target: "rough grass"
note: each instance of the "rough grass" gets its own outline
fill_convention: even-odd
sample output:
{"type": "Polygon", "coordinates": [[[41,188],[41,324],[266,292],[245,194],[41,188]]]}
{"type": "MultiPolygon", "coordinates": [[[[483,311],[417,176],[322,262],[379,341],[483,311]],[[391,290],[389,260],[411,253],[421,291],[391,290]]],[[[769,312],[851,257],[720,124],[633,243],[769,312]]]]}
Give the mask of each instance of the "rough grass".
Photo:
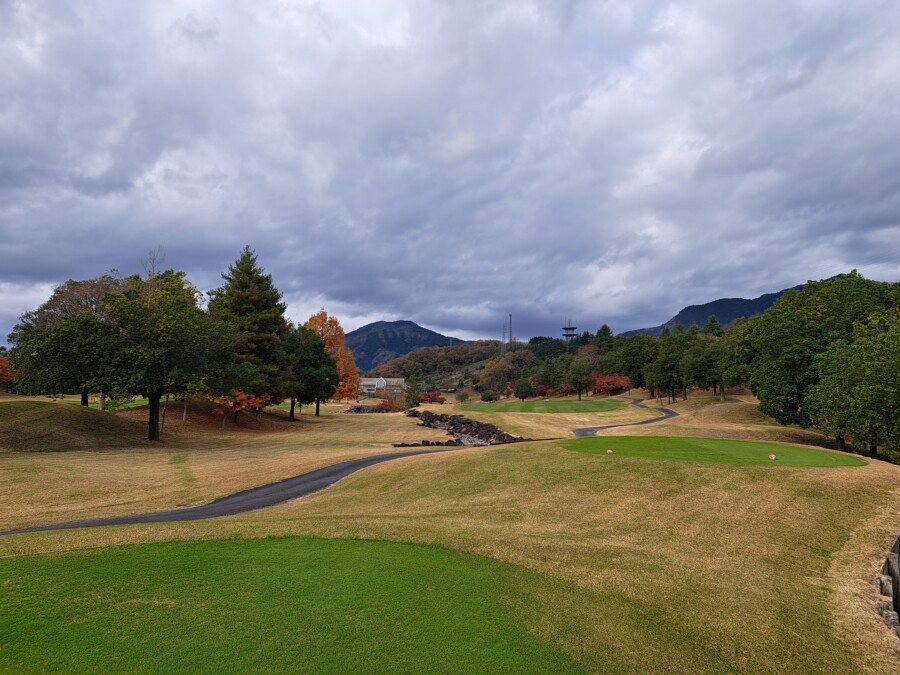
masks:
{"type": "Polygon", "coordinates": [[[0,561],[0,671],[188,672],[213,670],[227,672],[546,672],[577,671],[577,665],[556,646],[542,642],[527,630],[553,609],[530,589],[547,585],[537,574],[482,558],[431,547],[387,543],[288,538],[250,542],[179,542],[103,549],[82,553],[0,561]]]}
{"type": "MultiPolygon", "coordinates": [[[[460,450],[397,460],[351,475],[330,489],[296,502],[236,517],[192,523],[159,524],[0,537],[0,556],[59,554],[76,549],[169,540],[256,539],[270,535],[307,535],[429,544],[517,565],[536,573],[528,587],[551,610],[528,614],[529,631],[541,642],[557,646],[586,670],[618,672],[898,672],[896,641],[873,610],[878,559],[900,524],[900,467],[866,460],[864,466],[826,468],[674,461],[620,456],[614,461],[568,450],[558,441],[460,450]]],[[[200,499],[367,452],[383,451],[395,440],[426,438],[430,432],[402,415],[355,416],[330,413],[300,421],[283,432],[223,431],[214,426],[176,436],[154,452],[0,453],[0,511],[7,527],[142,510],[192,498],[200,499]]],[[[685,428],[711,437],[736,432],[751,440],[782,430],[765,424],[722,422],[712,404],[690,404],[679,425],[667,422],[623,431],[650,430],[670,436],[685,428]]],[[[566,414],[496,413],[489,418],[566,419],[566,414]]],[[[607,416],[654,414],[629,408],[607,416]]],[[[77,602],[80,596],[61,594],[60,602],[77,602]]]]}
{"type": "Polygon", "coordinates": [[[620,457],[636,457],[654,460],[669,460],[744,465],[767,465],[773,467],[837,467],[866,466],[866,461],[857,456],[806,447],[774,443],[701,438],[641,437],[622,437],[596,438],[573,439],[563,442],[563,447],[580,452],[608,457],[612,461],[620,457]],[[772,460],[769,455],[775,455],[776,459],[772,460]]]}
{"type": "MultiPolygon", "coordinates": [[[[182,422],[180,405],[169,410],[162,444],[141,440],[146,432],[142,411],[103,413],[76,406],[26,402],[37,407],[31,424],[22,431],[9,424],[10,434],[30,433],[18,446],[47,449],[43,439],[47,428],[57,428],[57,420],[68,419],[73,426],[61,428],[71,442],[57,447],[65,453],[0,453],[0,529],[11,529],[20,524],[36,525],[99,516],[125,515],[207,502],[230,493],[357,457],[394,451],[391,443],[447,439],[447,433],[418,426],[414,419],[398,414],[360,416],[338,414],[339,407],[326,407],[319,418],[304,413],[295,423],[283,417],[268,416],[260,423],[249,417],[237,426],[210,415],[208,410],[190,409],[187,421],[182,422]]],[[[0,415],[8,408],[22,403],[2,403],[0,415]]]]}
{"type": "Polygon", "coordinates": [[[537,401],[516,401],[464,404],[458,406],[458,410],[485,413],[564,413],[609,412],[623,408],[626,404],[616,399],[586,399],[581,401],[568,399],[552,399],[537,401]]]}
{"type": "Polygon", "coordinates": [[[50,402],[30,401],[8,401],[0,405],[0,451],[34,452],[38,451],[55,452],[88,449],[96,450],[131,446],[146,433],[146,428],[134,421],[80,406],[58,405],[50,402]]]}

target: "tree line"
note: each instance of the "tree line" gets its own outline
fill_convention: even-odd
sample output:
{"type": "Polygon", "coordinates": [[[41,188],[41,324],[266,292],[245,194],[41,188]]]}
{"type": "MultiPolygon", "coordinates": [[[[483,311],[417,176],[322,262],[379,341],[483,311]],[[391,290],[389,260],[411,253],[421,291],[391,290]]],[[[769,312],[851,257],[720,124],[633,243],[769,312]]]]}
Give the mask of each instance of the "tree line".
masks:
{"type": "Polygon", "coordinates": [[[55,289],[49,300],[35,310],[23,314],[9,336],[8,368],[14,371],[13,388],[15,392],[34,395],[79,392],[85,406],[90,392],[100,392],[100,402],[141,396],[148,400],[148,440],[160,440],[160,406],[163,396],[206,398],[217,401],[223,409],[237,415],[239,410],[291,399],[290,418],[294,418],[296,405],[318,403],[334,396],[347,397],[356,393],[360,380],[338,321],[322,310],[302,325],[293,325],[285,316],[286,307],[270,276],[263,271],[252,248],[246,246],[235,263],[222,276],[224,284],[209,293],[209,302],[204,306],[204,296],[181,271],[155,269],[152,263],[145,274],[122,278],[116,271],[83,281],[70,280],[55,289]]]}
{"type": "MultiPolygon", "coordinates": [[[[896,457],[900,443],[900,284],[870,281],[855,271],[835,278],[807,283],[801,290],[789,290],[765,313],[724,327],[711,315],[702,327],[677,325],[655,337],[645,335],[615,336],[606,324],[592,334],[586,331],[569,342],[553,337],[534,337],[525,345],[514,345],[504,355],[494,354],[469,381],[486,401],[503,395],[521,398],[590,392],[609,393],[637,386],[670,401],[687,397],[691,388],[710,390],[724,398],[725,387],[746,386],[760,399],[760,410],[780,423],[817,428],[836,440],[837,447],[896,457]]],[[[426,364],[441,363],[440,348],[430,348],[426,364]]],[[[407,356],[405,366],[414,366],[418,360],[407,356]]]]}

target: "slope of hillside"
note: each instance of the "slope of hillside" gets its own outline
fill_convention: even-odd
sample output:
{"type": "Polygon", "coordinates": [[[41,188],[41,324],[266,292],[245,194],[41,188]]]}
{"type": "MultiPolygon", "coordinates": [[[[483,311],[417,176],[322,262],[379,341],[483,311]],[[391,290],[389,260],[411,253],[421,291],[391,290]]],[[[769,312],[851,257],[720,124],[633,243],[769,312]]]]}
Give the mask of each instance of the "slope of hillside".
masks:
{"type": "Polygon", "coordinates": [[[715,300],[708,303],[685,307],[664,324],[658,326],[627,331],[619,334],[626,337],[634,335],[643,334],[657,336],[666,328],[672,329],[678,323],[687,329],[692,323],[702,327],[709,316],[715,316],[723,327],[742,317],[748,318],[762,313],[770,307],[788,290],[799,290],[804,287],[800,285],[792,288],[762,295],[754,299],[736,298],[727,298],[715,300]]]}
{"type": "Polygon", "coordinates": [[[366,325],[347,334],[345,344],[353,353],[356,364],[360,372],[366,372],[397,357],[402,356],[422,347],[463,344],[461,339],[446,336],[422,327],[411,321],[392,321],[394,322],[381,321],[366,325]]]}
{"type": "MultiPolygon", "coordinates": [[[[459,380],[467,371],[473,374],[480,371],[486,361],[500,352],[500,342],[495,340],[482,340],[477,342],[450,346],[423,347],[379,365],[372,370],[374,375],[385,377],[401,377],[406,378],[414,375],[432,380],[437,384],[448,378],[454,381],[459,380]]],[[[440,385],[450,387],[455,385],[448,383],[440,385]]]]}
{"type": "Polygon", "coordinates": [[[47,451],[92,450],[111,448],[119,448],[137,443],[146,435],[146,424],[112,414],[72,404],[23,400],[0,403],[0,451],[47,451]]]}

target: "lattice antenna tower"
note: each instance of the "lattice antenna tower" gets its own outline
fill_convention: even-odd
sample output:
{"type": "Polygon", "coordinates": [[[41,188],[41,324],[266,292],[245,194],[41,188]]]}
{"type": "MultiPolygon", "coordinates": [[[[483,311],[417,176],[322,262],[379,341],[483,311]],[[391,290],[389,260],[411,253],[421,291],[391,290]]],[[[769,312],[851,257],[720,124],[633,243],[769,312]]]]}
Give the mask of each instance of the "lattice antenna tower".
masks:
{"type": "Polygon", "coordinates": [[[500,354],[501,356],[505,353],[506,349],[506,324],[505,321],[502,325],[502,336],[500,344],[500,354]]]}
{"type": "Polygon", "coordinates": [[[571,320],[567,319],[564,326],[562,328],[563,333],[563,337],[566,341],[566,344],[569,345],[573,339],[577,336],[577,327],[573,325],[571,320]]]}
{"type": "Polygon", "coordinates": [[[509,345],[511,349],[514,343],[513,333],[512,320],[512,315],[510,312],[509,317],[509,345]]]}

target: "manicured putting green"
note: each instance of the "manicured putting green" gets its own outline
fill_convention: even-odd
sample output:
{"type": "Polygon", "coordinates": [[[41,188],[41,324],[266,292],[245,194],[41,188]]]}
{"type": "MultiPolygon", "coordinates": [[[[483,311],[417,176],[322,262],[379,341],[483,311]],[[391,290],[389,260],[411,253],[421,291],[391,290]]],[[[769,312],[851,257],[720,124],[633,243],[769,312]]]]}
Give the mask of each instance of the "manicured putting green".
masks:
{"type": "Polygon", "coordinates": [[[513,402],[500,402],[473,404],[465,404],[457,406],[459,410],[477,412],[499,412],[508,413],[512,412],[529,413],[572,413],[607,412],[623,408],[626,404],[620,401],[608,399],[598,400],[584,400],[580,401],[566,399],[560,400],[513,402]]]}
{"type": "Polygon", "coordinates": [[[540,575],[494,561],[434,547],[365,541],[283,538],[266,540],[178,542],[119,547],[79,553],[0,560],[0,672],[146,672],[274,672],[554,672],[580,670],[564,653],[531,635],[525,624],[553,611],[530,591],[543,585],[540,575]]]}
{"type": "Polygon", "coordinates": [[[608,456],[607,450],[612,450],[611,460],[621,456],[668,460],[688,461],[733,464],[766,464],[774,466],[813,467],[832,467],[863,466],[867,463],[861,458],[851,455],[811,448],[764,442],[698,438],[664,437],[595,437],[567,440],[562,443],[564,447],[580,452],[608,456]],[[771,454],[776,456],[775,460],[770,459],[771,454]]]}

